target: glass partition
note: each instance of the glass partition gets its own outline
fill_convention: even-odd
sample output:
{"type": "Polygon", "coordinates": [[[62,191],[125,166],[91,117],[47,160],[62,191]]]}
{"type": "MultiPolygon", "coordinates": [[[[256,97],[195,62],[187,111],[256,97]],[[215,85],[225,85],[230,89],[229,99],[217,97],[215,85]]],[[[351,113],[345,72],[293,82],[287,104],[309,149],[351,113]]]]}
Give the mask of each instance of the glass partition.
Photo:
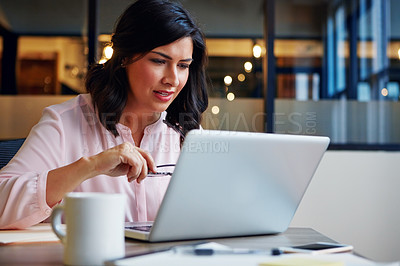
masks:
{"type": "MultiPolygon", "coordinates": [[[[394,11],[400,9],[400,2],[393,0],[348,0],[321,2],[306,7],[313,10],[315,14],[325,14],[321,17],[317,16],[308,20],[319,20],[320,31],[314,29],[315,34],[309,34],[286,36],[291,22],[276,19],[275,51],[276,63],[276,90],[274,102],[273,128],[276,133],[317,135],[325,135],[331,137],[332,147],[366,149],[373,147],[379,149],[395,148],[400,146],[400,123],[397,118],[400,114],[399,95],[400,70],[399,21],[394,11]]],[[[294,1],[276,1],[276,10],[288,8],[294,1]]]]}
{"type": "Polygon", "coordinates": [[[263,67],[263,57],[265,54],[265,50],[262,39],[238,38],[207,38],[207,45],[209,60],[207,68],[207,74],[210,80],[209,95],[209,107],[203,116],[202,127],[207,129],[264,132],[264,108],[263,67]]]}

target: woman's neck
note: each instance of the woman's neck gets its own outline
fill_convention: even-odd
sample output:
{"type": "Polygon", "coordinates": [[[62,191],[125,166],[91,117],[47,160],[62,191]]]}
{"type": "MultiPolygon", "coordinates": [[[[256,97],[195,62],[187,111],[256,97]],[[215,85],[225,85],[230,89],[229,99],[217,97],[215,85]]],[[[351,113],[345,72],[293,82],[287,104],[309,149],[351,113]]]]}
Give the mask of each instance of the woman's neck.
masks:
{"type": "Polygon", "coordinates": [[[141,139],[143,138],[145,128],[159,120],[161,113],[151,113],[135,112],[132,110],[125,109],[122,114],[121,118],[120,119],[120,123],[126,126],[131,129],[133,139],[134,139],[136,146],[140,146],[141,139]]]}

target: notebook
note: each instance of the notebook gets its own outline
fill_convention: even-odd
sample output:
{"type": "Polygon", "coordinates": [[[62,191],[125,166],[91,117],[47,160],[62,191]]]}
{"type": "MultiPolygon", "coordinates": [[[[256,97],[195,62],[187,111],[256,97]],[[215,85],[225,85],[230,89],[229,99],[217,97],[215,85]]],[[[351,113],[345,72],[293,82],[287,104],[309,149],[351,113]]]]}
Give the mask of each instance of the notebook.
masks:
{"type": "Polygon", "coordinates": [[[130,223],[125,226],[125,237],[153,242],[255,235],[281,233],[287,229],[329,143],[329,137],[241,132],[210,130],[192,130],[187,135],[183,144],[180,156],[163,200],[153,223],[130,223]],[[138,229],[132,228],[139,225],[138,229]]]}

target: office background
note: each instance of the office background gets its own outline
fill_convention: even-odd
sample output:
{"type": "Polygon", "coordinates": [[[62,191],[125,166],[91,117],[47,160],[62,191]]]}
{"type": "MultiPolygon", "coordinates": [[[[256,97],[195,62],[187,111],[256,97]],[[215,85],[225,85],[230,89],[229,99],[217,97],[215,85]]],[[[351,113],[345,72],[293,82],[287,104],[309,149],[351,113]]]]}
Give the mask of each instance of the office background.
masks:
{"type": "MultiPolygon", "coordinates": [[[[400,210],[395,204],[400,202],[399,187],[400,132],[399,115],[400,47],[400,19],[396,15],[400,10],[400,2],[395,0],[250,0],[180,0],[198,20],[206,35],[210,62],[207,70],[211,81],[209,110],[204,114],[203,124],[205,128],[330,136],[332,142],[291,225],[311,227],[336,240],[354,245],[360,254],[376,260],[400,260],[396,247],[400,246],[400,234],[396,227],[400,222],[400,210]]],[[[30,127],[38,121],[42,108],[47,105],[64,101],[84,91],[83,84],[88,62],[106,60],[112,51],[109,46],[110,36],[115,20],[132,0],[82,0],[0,0],[1,61],[0,116],[0,140],[22,138],[28,134],[30,127]]]]}

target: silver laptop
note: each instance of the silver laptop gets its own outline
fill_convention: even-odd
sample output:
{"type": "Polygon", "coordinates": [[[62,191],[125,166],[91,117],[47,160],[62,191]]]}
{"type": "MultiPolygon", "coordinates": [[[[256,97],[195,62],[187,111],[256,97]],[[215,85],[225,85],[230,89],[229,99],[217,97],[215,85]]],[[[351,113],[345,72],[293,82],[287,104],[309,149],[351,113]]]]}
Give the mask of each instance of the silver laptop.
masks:
{"type": "Polygon", "coordinates": [[[281,233],[287,229],[319,163],[329,143],[329,137],[306,136],[207,130],[194,130],[189,132],[183,144],[182,151],[174,171],[169,185],[154,222],[150,223],[132,223],[126,225],[125,237],[153,242],[239,236],[281,233]]]}

